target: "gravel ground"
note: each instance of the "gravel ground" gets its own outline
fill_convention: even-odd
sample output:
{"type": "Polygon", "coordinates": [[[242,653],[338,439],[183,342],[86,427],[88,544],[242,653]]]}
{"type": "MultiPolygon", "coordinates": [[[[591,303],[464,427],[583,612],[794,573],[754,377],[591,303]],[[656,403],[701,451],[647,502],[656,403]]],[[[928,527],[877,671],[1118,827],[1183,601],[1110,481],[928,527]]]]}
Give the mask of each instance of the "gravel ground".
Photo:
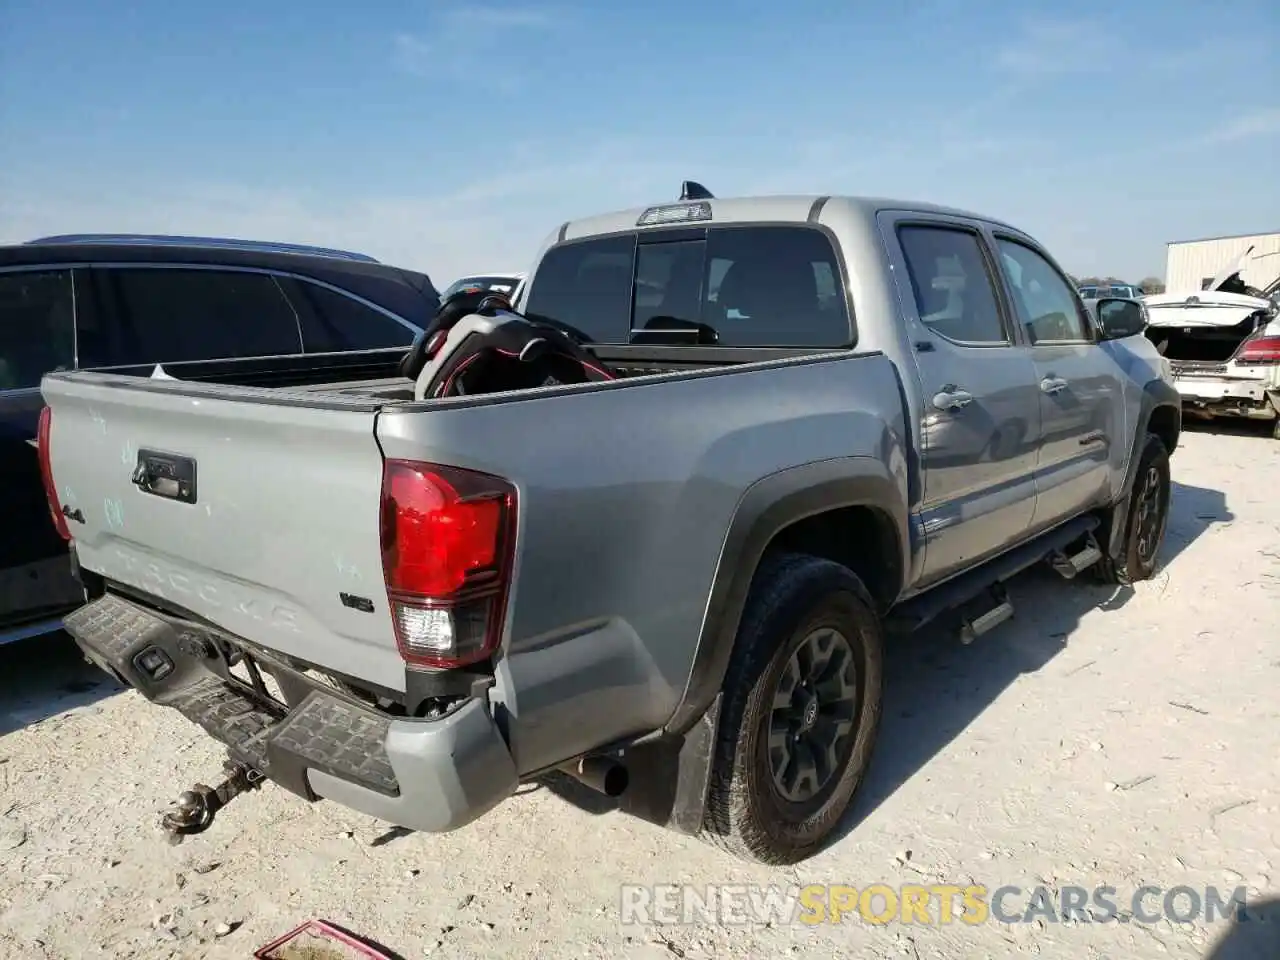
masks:
{"type": "MultiPolygon", "coordinates": [[[[272,786],[239,799],[206,834],[171,848],[157,834],[158,811],[181,789],[217,774],[220,752],[193,725],[114,686],[79,661],[65,637],[0,648],[0,955],[18,957],[242,957],[311,916],[332,919],[409,957],[899,957],[1200,957],[1226,923],[871,924],[855,917],[839,924],[757,923],[623,925],[620,913],[621,884],[959,884],[1115,887],[1122,909],[1139,885],[1246,888],[1253,898],[1280,888],[1280,445],[1254,433],[1191,431],[1172,462],[1176,484],[1162,573],[1133,590],[1111,590],[1032,571],[1012,584],[1017,618],[967,648],[938,632],[913,638],[891,651],[885,722],[872,772],[840,841],[798,869],[774,870],[735,862],[699,843],[566,796],[564,789],[529,788],[483,820],[449,836],[408,835],[325,802],[307,806],[272,786]]],[[[1280,927],[1271,926],[1273,952],[1241,955],[1280,956],[1280,927]]]]}

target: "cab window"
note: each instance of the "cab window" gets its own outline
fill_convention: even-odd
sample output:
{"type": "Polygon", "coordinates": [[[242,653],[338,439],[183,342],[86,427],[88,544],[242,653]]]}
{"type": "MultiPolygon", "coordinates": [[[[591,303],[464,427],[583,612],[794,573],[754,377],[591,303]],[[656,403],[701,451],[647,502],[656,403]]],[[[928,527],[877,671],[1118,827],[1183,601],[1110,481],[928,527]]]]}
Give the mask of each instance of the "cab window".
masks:
{"type": "Polygon", "coordinates": [[[1083,309],[1075,292],[1062,275],[1046,258],[1025,244],[1003,237],[997,239],[1002,271],[1007,281],[1015,312],[1031,343],[1074,342],[1090,340],[1083,309]]]}

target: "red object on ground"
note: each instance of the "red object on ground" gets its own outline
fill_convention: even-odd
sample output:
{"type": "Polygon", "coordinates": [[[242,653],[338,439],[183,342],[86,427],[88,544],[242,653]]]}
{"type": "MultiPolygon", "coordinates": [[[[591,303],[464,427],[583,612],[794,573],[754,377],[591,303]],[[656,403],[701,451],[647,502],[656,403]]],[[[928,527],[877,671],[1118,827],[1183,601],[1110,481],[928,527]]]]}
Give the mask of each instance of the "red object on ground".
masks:
{"type": "Polygon", "coordinates": [[[355,960],[362,957],[371,960],[396,960],[392,955],[381,951],[354,935],[330,923],[320,920],[310,920],[260,949],[253,956],[258,960],[286,960],[293,952],[290,948],[310,947],[313,952],[308,956],[322,956],[327,960],[355,960]]]}

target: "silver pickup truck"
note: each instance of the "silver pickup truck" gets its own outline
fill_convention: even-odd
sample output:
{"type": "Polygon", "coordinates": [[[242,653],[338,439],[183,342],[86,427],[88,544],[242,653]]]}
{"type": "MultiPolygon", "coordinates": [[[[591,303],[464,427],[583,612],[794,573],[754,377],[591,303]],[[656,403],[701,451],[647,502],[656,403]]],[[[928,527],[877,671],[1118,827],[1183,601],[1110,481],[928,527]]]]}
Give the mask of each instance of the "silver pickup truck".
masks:
{"type": "Polygon", "coordinates": [[[870,761],[880,716],[884,637],[945,616],[971,641],[1012,614],[1001,583],[1034,563],[1123,583],[1151,577],[1164,533],[1181,406],[1134,301],[1100,301],[1092,315],[1050,255],[1019,229],[972,213],[913,203],[824,196],[692,200],[567,222],[547,240],[516,309],[577,331],[617,380],[419,401],[404,378],[274,389],[76,372],[45,377],[41,450],[50,504],[71,538],[88,602],[65,622],[87,657],[153,701],[179,710],[229,747],[234,777],[181,803],[178,828],[199,829],[231,792],[264,777],[310,801],[323,797],[411,830],[450,831],[486,813],[530,780],[560,770],[611,796],[628,812],[768,863],[796,862],[818,850],[848,807],[870,761]]]}

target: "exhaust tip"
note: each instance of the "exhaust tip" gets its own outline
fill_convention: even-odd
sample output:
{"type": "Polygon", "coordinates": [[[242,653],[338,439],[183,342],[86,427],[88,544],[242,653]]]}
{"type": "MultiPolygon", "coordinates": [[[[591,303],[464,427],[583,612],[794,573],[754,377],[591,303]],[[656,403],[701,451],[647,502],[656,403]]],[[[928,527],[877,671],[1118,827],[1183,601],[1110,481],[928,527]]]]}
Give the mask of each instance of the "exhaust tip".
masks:
{"type": "Polygon", "coordinates": [[[610,798],[619,798],[629,787],[629,773],[626,766],[611,758],[596,756],[588,756],[562,765],[560,769],[584,785],[610,798]]]}
{"type": "Polygon", "coordinates": [[[620,764],[612,764],[610,768],[604,773],[602,782],[603,792],[606,796],[614,798],[620,797],[627,789],[629,785],[629,775],[626,767],[620,764]]]}

